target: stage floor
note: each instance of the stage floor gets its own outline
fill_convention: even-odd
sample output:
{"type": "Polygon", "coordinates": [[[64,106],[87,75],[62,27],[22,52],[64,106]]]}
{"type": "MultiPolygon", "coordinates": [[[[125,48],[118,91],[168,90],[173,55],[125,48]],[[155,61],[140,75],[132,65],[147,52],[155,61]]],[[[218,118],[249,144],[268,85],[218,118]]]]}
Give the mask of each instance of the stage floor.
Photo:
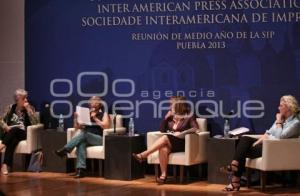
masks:
{"type": "MultiPolygon", "coordinates": [[[[164,185],[157,185],[155,182],[154,176],[147,176],[146,178],[133,181],[126,181],[108,180],[97,177],[88,177],[81,179],[74,179],[66,174],[54,173],[43,173],[16,172],[10,174],[7,176],[0,176],[0,190],[8,195],[20,195],[24,196],[31,195],[52,195],[94,195],[117,196],[121,195],[128,196],[171,196],[202,195],[212,196],[213,195],[227,195],[228,193],[221,191],[224,185],[209,184],[205,181],[192,182],[187,184],[182,185],[173,183],[171,178],[169,183],[164,185]]],[[[250,189],[243,187],[239,193],[245,195],[267,195],[271,194],[290,195],[300,195],[300,188],[284,188],[279,185],[277,186],[267,187],[267,191],[263,193],[259,192],[259,187],[254,187],[250,189]]],[[[238,193],[228,194],[231,195],[238,195],[238,193]]]]}

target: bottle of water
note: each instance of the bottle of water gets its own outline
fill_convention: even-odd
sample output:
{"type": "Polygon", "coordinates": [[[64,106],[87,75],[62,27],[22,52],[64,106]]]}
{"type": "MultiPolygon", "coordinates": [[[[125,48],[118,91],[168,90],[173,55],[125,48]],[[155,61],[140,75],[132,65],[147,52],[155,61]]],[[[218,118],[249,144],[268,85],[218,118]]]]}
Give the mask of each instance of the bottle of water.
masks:
{"type": "Polygon", "coordinates": [[[64,130],[64,119],[62,114],[60,114],[59,118],[59,122],[58,131],[63,132],[64,130]]]}
{"type": "Polygon", "coordinates": [[[229,133],[230,129],[229,120],[227,119],[225,119],[224,128],[224,138],[229,138],[229,133]]]}
{"type": "Polygon", "coordinates": [[[134,123],[133,118],[130,118],[128,129],[129,136],[134,136],[134,123]]]}

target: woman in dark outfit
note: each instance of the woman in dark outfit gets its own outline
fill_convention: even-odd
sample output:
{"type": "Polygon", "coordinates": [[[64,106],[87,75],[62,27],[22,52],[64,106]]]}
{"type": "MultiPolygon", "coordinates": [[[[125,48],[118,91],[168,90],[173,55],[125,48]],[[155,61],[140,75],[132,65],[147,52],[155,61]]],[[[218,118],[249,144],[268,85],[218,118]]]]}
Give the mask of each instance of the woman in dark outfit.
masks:
{"type": "Polygon", "coordinates": [[[279,113],[276,114],[276,119],[274,123],[270,129],[266,131],[264,135],[257,139],[251,137],[245,136],[241,138],[237,146],[232,162],[227,166],[220,168],[221,172],[225,173],[230,175],[231,179],[230,184],[225,187],[223,191],[239,191],[240,187],[240,179],[245,168],[246,158],[257,158],[262,156],[263,140],[268,139],[282,139],[295,138],[299,137],[300,133],[300,122],[297,116],[299,112],[299,106],[298,102],[295,97],[290,95],[286,95],[280,98],[280,102],[278,107],[279,113]]]}
{"type": "Polygon", "coordinates": [[[35,115],[34,108],[29,104],[27,99],[28,93],[22,89],[18,89],[15,93],[14,98],[15,100],[15,104],[9,106],[3,118],[0,119],[0,128],[4,133],[2,141],[0,145],[0,152],[5,148],[4,160],[1,169],[1,174],[7,175],[9,169],[13,163],[13,156],[15,149],[19,142],[26,139],[26,131],[28,126],[33,125],[39,123],[35,115]]]}
{"type": "Polygon", "coordinates": [[[182,137],[181,133],[184,131],[189,130],[189,132],[195,132],[199,128],[197,123],[195,117],[190,115],[190,110],[186,101],[185,97],[177,97],[173,99],[173,104],[171,106],[171,113],[169,112],[162,122],[160,127],[160,131],[164,133],[169,132],[169,133],[159,138],[150,148],[145,151],[138,154],[133,154],[134,158],[140,162],[144,161],[148,156],[158,150],[159,152],[159,156],[161,172],[161,176],[157,180],[158,183],[164,183],[167,178],[167,169],[169,154],[175,152],[184,152],[185,148],[185,141],[184,136],[182,137]]]}

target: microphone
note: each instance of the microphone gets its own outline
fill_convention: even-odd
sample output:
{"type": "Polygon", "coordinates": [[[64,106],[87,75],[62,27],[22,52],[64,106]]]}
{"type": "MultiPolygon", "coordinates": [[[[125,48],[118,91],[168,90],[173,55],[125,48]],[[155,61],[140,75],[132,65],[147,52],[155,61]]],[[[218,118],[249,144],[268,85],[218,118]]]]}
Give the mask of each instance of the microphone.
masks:
{"type": "Polygon", "coordinates": [[[231,110],[228,114],[224,116],[224,120],[228,120],[229,121],[230,116],[234,114],[234,110],[231,110]]]}

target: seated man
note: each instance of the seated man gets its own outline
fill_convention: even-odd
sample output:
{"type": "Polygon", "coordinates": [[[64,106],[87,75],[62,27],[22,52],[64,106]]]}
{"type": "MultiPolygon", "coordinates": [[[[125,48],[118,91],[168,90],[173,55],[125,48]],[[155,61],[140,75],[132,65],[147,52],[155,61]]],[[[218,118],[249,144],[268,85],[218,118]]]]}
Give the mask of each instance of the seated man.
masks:
{"type": "Polygon", "coordinates": [[[29,103],[27,98],[28,96],[28,92],[22,89],[17,89],[14,96],[15,104],[9,105],[7,111],[3,117],[4,118],[0,118],[0,126],[2,133],[2,142],[0,145],[0,152],[5,148],[4,160],[1,169],[1,174],[7,175],[10,167],[12,167],[13,161],[13,155],[16,147],[21,140],[26,140],[27,134],[26,130],[28,126],[37,124],[38,120],[35,114],[34,109],[29,103]]]}
{"type": "Polygon", "coordinates": [[[61,157],[65,156],[69,153],[76,147],[77,147],[76,153],[77,157],[77,161],[76,165],[77,171],[75,174],[75,178],[81,178],[85,176],[86,162],[86,146],[101,146],[102,144],[103,129],[110,128],[110,119],[108,114],[105,110],[101,102],[101,98],[96,96],[92,96],[89,101],[90,113],[91,120],[93,123],[93,125],[80,125],[77,120],[77,115],[75,112],[74,119],[74,125],[75,129],[81,129],[81,133],[74,137],[61,149],[55,151],[55,154],[61,157]]]}

